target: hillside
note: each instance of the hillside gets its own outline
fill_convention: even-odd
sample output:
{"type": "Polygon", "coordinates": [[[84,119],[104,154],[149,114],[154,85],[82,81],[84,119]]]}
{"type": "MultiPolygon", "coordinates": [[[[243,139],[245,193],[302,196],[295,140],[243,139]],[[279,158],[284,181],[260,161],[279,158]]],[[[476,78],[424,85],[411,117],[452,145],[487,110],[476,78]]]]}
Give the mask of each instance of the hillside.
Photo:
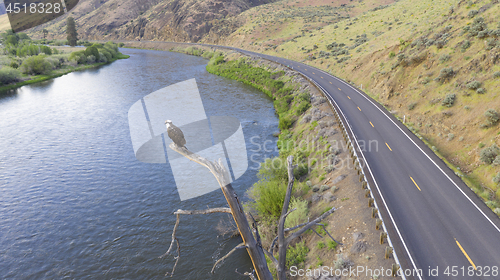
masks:
{"type": "Polygon", "coordinates": [[[63,38],[65,30],[65,21],[68,16],[74,16],[81,39],[117,39],[128,40],[145,39],[149,40],[153,39],[169,41],[182,41],[197,42],[210,32],[220,37],[229,35],[241,24],[237,22],[236,16],[250,8],[271,2],[272,0],[170,0],[163,1],[159,0],[144,0],[140,1],[132,0],[121,1],[117,0],[81,0],[79,4],[67,15],[53,21],[30,30],[28,34],[40,37],[42,28],[49,29],[49,38],[63,38]]]}
{"type": "MultiPolygon", "coordinates": [[[[488,108],[500,113],[500,100],[498,96],[500,87],[500,44],[498,40],[500,33],[500,5],[495,1],[416,1],[403,0],[389,5],[385,4],[353,17],[346,18],[334,24],[316,21],[317,27],[307,29],[304,19],[285,17],[295,12],[286,10],[266,12],[254,18],[249,14],[265,7],[261,7],[244,12],[252,19],[225,40],[226,44],[305,62],[348,80],[367,92],[402,120],[406,119],[406,125],[456,167],[455,171],[483,198],[491,208],[500,213],[498,176],[500,160],[491,163],[498,151],[485,149],[494,144],[500,146],[500,135],[497,122],[498,115],[488,108]],[[266,29],[270,21],[279,21],[279,17],[287,27],[275,30],[266,29]]],[[[281,1],[283,5],[297,1],[281,1]]]]}

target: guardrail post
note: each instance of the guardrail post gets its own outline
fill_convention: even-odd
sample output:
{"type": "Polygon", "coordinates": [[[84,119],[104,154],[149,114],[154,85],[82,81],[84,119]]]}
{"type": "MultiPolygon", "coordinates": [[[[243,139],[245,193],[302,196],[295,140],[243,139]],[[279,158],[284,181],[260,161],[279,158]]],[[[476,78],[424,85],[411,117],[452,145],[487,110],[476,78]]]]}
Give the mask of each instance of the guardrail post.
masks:
{"type": "Polygon", "coordinates": [[[374,208],[372,208],[372,218],[376,218],[378,213],[378,209],[374,208]]]}
{"type": "Polygon", "coordinates": [[[387,233],[385,232],[381,232],[380,237],[380,244],[383,244],[385,239],[387,238],[387,233]]]}
{"type": "Polygon", "coordinates": [[[398,264],[393,264],[392,267],[392,276],[395,277],[397,276],[397,272],[399,271],[400,267],[398,264]]]}
{"type": "Polygon", "coordinates": [[[368,207],[372,207],[374,200],[373,198],[369,198],[368,201],[368,207]]]}
{"type": "Polygon", "coordinates": [[[370,197],[370,190],[368,189],[366,190],[365,191],[365,197],[368,197],[366,198],[370,197]]]}
{"type": "Polygon", "coordinates": [[[381,228],[382,224],[382,220],[377,218],[376,221],[376,230],[379,230],[381,228]]]}

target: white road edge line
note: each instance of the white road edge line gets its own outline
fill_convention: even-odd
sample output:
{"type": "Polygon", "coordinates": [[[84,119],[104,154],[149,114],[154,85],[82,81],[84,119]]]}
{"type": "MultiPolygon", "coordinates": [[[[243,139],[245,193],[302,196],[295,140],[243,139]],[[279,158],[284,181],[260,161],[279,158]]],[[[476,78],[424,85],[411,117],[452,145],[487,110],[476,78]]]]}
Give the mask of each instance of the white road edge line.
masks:
{"type": "Polygon", "coordinates": [[[328,75],[350,87],[363,97],[373,105],[391,121],[409,140],[425,155],[428,159],[432,161],[437,168],[445,175],[462,194],[472,203],[475,207],[491,224],[500,234],[500,230],[487,215],[483,212],[457,184],[445,173],[433,159],[416,144],[410,136],[406,133],[383,111],[375,104],[363,94],[349,84],[342,80],[326,72],[318,70],[328,75]]]}

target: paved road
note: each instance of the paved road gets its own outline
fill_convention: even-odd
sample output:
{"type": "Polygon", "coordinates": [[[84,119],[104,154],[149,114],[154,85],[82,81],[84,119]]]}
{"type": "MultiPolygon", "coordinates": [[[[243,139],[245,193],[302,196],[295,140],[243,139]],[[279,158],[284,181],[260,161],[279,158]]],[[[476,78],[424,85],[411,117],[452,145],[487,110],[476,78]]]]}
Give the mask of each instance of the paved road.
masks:
{"type": "Polygon", "coordinates": [[[305,75],[322,87],[328,96],[340,109],[358,141],[366,144],[363,153],[368,167],[364,170],[372,175],[374,181],[370,184],[377,190],[374,194],[387,227],[402,267],[408,273],[413,273],[405,279],[500,279],[498,271],[500,264],[500,221],[468,187],[420,140],[381,106],[364,93],[339,79],[320,70],[291,60],[240,50],[244,53],[259,56],[288,66],[305,75]],[[429,268],[437,268],[438,277],[430,277],[429,268]],[[422,273],[415,273],[419,268],[422,273]],[[368,148],[369,141],[373,144],[368,148]]]}

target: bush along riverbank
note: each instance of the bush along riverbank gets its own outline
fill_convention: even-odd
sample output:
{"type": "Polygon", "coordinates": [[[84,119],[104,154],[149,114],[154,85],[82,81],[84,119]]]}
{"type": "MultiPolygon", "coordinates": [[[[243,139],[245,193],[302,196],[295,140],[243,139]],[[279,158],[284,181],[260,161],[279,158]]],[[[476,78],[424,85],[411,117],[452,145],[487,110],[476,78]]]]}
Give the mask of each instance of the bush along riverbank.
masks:
{"type": "MultiPolygon", "coordinates": [[[[395,260],[384,258],[384,250],[386,246],[379,243],[380,232],[375,229],[375,220],[370,217],[371,209],[366,207],[365,190],[362,188],[341,134],[329,103],[317,89],[299,74],[279,65],[253,57],[244,56],[236,52],[223,52],[201,47],[176,47],[169,50],[211,58],[206,68],[208,72],[239,81],[258,88],[272,99],[279,119],[279,132],[277,136],[278,157],[266,159],[261,165],[258,174],[259,181],[247,191],[250,201],[244,206],[258,221],[263,247],[268,250],[277,233],[277,221],[282,209],[287,183],[286,156],[293,155],[297,167],[294,172],[296,180],[290,209],[296,209],[287,216],[285,227],[292,227],[321,215],[333,207],[339,209],[324,221],[325,229],[317,227],[316,232],[310,231],[288,248],[287,263],[290,279],[318,279],[314,277],[300,277],[296,269],[316,269],[322,265],[337,269],[347,268],[355,264],[374,269],[382,267],[390,269],[395,260]],[[334,237],[336,241],[328,238],[327,231],[334,237]]],[[[360,275],[358,279],[371,279],[371,275],[360,275]]],[[[259,150],[262,146],[249,148],[259,150]]],[[[274,267],[270,264],[271,272],[274,267]]]]}
{"type": "Polygon", "coordinates": [[[108,42],[104,44],[94,44],[90,45],[85,49],[74,51],[75,48],[61,47],[55,46],[52,48],[46,45],[39,44],[38,41],[34,41],[21,33],[17,34],[7,32],[0,35],[2,36],[3,47],[0,51],[0,91],[4,91],[25,85],[39,82],[54,78],[71,72],[100,66],[121,59],[130,57],[122,54],[118,51],[118,45],[112,42],[108,42]],[[74,52],[69,53],[67,48],[74,52]]]}

